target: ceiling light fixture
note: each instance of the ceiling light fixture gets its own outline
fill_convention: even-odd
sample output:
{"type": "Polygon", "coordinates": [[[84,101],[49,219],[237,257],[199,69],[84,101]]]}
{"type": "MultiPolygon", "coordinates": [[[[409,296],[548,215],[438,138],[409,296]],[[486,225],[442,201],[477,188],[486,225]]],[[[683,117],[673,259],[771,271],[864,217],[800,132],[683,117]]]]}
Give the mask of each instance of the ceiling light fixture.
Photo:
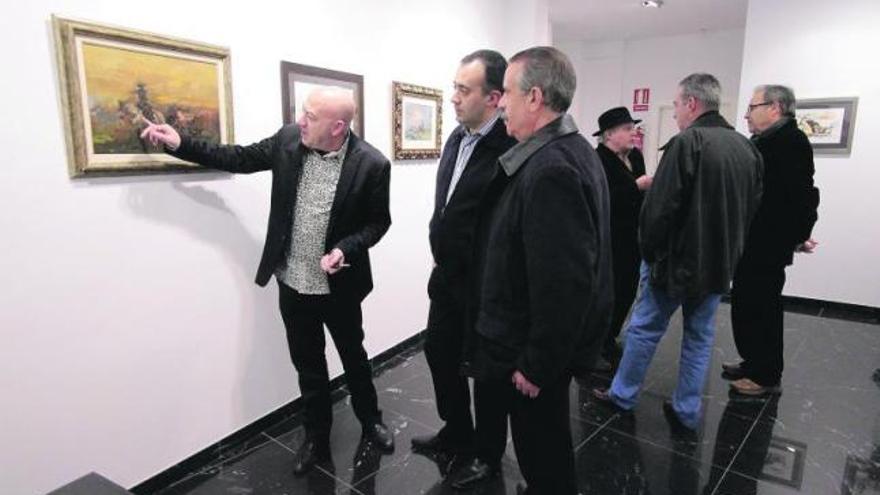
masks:
{"type": "Polygon", "coordinates": [[[663,0],[643,0],[642,2],[642,6],[648,8],[659,8],[664,4],[663,0]]]}

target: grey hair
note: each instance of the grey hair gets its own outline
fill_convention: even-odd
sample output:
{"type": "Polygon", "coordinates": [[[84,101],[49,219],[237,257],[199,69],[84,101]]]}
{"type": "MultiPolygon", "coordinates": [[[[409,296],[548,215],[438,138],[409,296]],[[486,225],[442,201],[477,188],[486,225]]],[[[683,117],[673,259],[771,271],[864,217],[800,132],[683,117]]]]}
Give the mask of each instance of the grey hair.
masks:
{"type": "Polygon", "coordinates": [[[611,131],[615,129],[613,128],[611,129],[607,129],[597,136],[597,142],[603,144],[607,142],[609,138],[611,131]]]}
{"type": "Polygon", "coordinates": [[[520,91],[527,92],[534,87],[541,89],[544,97],[545,106],[556,112],[561,113],[567,111],[572,102],[576,86],[576,77],[574,68],[568,57],[558,49],[546,46],[538,46],[521,51],[510,59],[510,63],[523,62],[524,68],[519,83],[520,91]]]}
{"type": "Polygon", "coordinates": [[[691,97],[702,103],[706,110],[717,110],[720,108],[721,88],[719,81],[715,76],[707,73],[694,73],[683,79],[679,84],[683,98],[687,98],[691,97]]]}
{"type": "Polygon", "coordinates": [[[755,88],[755,92],[763,91],[763,98],[765,102],[776,103],[779,105],[782,115],[790,117],[795,117],[795,112],[796,100],[794,92],[791,88],[781,85],[761,85],[755,88]]]}

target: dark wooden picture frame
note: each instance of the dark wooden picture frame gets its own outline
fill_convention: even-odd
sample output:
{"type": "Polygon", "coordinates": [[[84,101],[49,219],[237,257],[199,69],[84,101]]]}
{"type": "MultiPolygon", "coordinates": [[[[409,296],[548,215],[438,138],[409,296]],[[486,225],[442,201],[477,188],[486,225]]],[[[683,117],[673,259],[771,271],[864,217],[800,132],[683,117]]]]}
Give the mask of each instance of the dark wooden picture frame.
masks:
{"type": "Polygon", "coordinates": [[[282,96],[282,115],[284,124],[291,124],[296,122],[298,114],[301,110],[301,104],[307,95],[310,87],[317,86],[333,86],[351,90],[355,99],[356,109],[356,116],[352,123],[352,129],[359,137],[364,138],[364,103],[363,76],[356,74],[316,67],[281,60],[280,69],[282,96]]]}
{"type": "Polygon", "coordinates": [[[798,126],[807,134],[816,155],[849,155],[851,151],[858,101],[858,97],[845,97],[843,98],[799,99],[796,103],[796,118],[798,126]]]}

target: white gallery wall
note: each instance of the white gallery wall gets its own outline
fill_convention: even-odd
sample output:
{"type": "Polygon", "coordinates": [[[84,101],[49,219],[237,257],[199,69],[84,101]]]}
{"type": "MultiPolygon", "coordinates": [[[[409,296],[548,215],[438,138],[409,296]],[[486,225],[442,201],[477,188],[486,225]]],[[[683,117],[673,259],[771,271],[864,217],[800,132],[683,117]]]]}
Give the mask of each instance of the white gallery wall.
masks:
{"type": "MultiPolygon", "coordinates": [[[[391,148],[391,81],[395,80],[444,89],[444,136],[455,124],[448,91],[460,57],[477,48],[496,47],[509,57],[515,50],[550,39],[546,0],[523,0],[512,13],[505,0],[282,2],[256,1],[226,4],[158,0],[145,4],[100,0],[39,0],[7,7],[0,21],[0,44],[7,69],[0,81],[5,117],[0,136],[5,155],[0,173],[0,229],[2,236],[0,314],[3,342],[0,346],[0,493],[42,493],[94,469],[126,486],[135,485],[299,396],[276,303],[277,288],[260,289],[252,283],[262,244],[269,203],[269,175],[234,176],[219,173],[69,180],[49,15],[56,14],[226,46],[231,49],[236,142],[249,143],[274,133],[281,124],[279,61],[284,60],[362,74],[365,80],[366,139],[388,155],[391,148]]],[[[423,329],[427,311],[425,285],[431,262],[427,241],[436,160],[393,165],[391,191],[393,226],[384,240],[372,251],[376,289],[365,303],[366,346],[371,357],[423,329]]],[[[328,349],[332,377],[342,372],[336,352],[328,349]]]]}
{"type": "MultiPolygon", "coordinates": [[[[650,160],[657,153],[649,151],[665,144],[659,140],[661,106],[670,107],[680,80],[692,72],[707,72],[717,76],[722,86],[723,100],[733,110],[737,106],[742,56],[743,30],[710,31],[672,36],[643,38],[621,41],[587,42],[572,40],[554,40],[554,44],[570,56],[577,72],[578,84],[571,111],[583,133],[596,145],[595,139],[589,136],[598,129],[597,120],[600,114],[610,108],[623,105],[632,110],[633,91],[637,88],[650,88],[650,109],[646,112],[633,112],[634,118],[642,119],[646,135],[645,146],[649,169],[655,164],[650,160]]],[[[671,113],[667,120],[671,121],[671,113]]]]}
{"type": "Polygon", "coordinates": [[[752,0],[749,4],[742,69],[740,116],[744,115],[746,99],[757,84],[780,83],[792,86],[798,98],[859,97],[851,156],[845,157],[817,156],[815,180],[821,192],[819,219],[813,235],[821,243],[816,254],[796,256],[794,267],[789,269],[785,292],[790,295],[880,307],[880,266],[875,260],[880,244],[880,222],[874,217],[880,209],[880,198],[875,187],[880,181],[880,142],[876,137],[880,132],[880,63],[875,52],[880,40],[877,24],[880,20],[880,2],[873,0],[849,0],[838,2],[826,2],[819,0],[752,0]]]}

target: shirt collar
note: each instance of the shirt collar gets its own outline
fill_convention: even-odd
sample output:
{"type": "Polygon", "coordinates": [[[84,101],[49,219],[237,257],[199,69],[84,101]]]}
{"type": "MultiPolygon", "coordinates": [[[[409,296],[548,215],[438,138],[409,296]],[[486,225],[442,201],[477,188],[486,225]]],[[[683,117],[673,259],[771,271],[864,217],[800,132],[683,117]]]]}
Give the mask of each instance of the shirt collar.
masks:
{"type": "Polygon", "coordinates": [[[515,145],[502,155],[499,159],[499,163],[509,177],[514,175],[523,164],[534,154],[544,146],[557,138],[578,132],[578,129],[572,117],[567,112],[540,129],[527,139],[515,145]]]}
{"type": "Polygon", "coordinates": [[[326,160],[334,160],[340,162],[344,161],[351,135],[349,130],[345,139],[340,148],[337,150],[324,153],[313,149],[312,152],[315,153],[323,159],[326,160]]]}
{"type": "Polygon", "coordinates": [[[500,112],[496,112],[494,116],[490,119],[477,130],[475,132],[471,132],[467,127],[463,126],[465,137],[482,137],[489,133],[499,118],[500,116],[500,112]]]}

